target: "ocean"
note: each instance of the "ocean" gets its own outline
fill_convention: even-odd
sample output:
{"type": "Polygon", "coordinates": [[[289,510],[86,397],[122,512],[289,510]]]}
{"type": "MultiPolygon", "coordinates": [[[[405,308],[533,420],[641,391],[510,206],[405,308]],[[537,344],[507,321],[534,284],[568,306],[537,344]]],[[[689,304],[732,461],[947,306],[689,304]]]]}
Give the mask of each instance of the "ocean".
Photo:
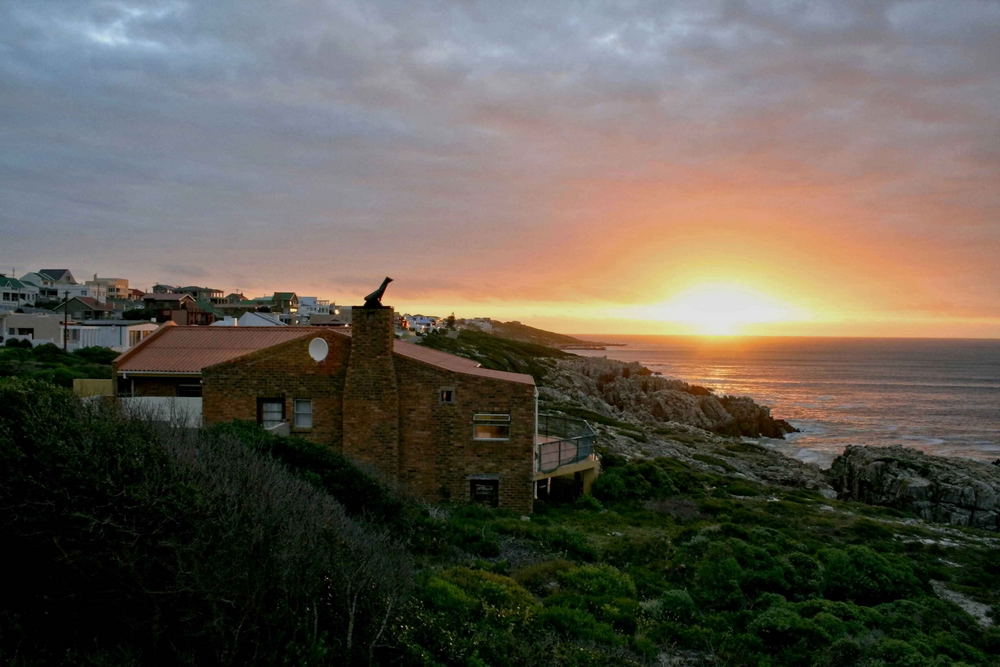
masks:
{"type": "Polygon", "coordinates": [[[788,435],[785,440],[761,439],[762,444],[801,460],[825,467],[848,445],[901,445],[933,454],[991,461],[1000,458],[1000,340],[740,337],[710,338],[671,336],[608,336],[580,336],[623,345],[602,350],[574,350],[577,354],[638,362],[655,372],[710,388],[721,394],[744,395],[772,408],[773,417],[786,419],[802,432],[788,435]]]}

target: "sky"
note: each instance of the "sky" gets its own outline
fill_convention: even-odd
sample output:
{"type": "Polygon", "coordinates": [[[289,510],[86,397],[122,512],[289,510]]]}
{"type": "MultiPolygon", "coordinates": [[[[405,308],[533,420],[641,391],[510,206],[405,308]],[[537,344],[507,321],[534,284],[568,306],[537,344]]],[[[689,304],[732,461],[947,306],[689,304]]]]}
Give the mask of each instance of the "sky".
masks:
{"type": "Polygon", "coordinates": [[[156,283],[205,285],[255,296],[286,290],[354,305],[387,275],[394,277],[384,301],[401,311],[506,318],[564,332],[976,337],[1000,337],[1000,2],[749,2],[418,2],[338,2],[0,0],[0,272],[69,267],[77,277],[120,276],[142,290],[156,283]]]}

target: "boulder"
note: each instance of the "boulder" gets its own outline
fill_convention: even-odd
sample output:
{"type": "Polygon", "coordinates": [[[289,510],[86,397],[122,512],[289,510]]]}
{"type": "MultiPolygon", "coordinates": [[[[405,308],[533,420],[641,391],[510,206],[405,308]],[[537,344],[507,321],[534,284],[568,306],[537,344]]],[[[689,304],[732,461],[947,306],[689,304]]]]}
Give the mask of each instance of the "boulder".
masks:
{"type": "Polygon", "coordinates": [[[1000,531],[1000,467],[973,460],[929,455],[922,452],[898,446],[886,447],[849,446],[833,463],[828,472],[830,482],[840,498],[911,511],[928,520],[1000,531]]]}

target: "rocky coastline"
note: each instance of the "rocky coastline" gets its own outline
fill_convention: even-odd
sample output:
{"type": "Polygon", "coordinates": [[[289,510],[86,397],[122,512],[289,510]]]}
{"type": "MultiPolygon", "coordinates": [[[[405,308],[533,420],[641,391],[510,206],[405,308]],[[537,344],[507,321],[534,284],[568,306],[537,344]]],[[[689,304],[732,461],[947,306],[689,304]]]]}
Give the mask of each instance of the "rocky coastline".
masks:
{"type": "Polygon", "coordinates": [[[972,460],[937,456],[897,446],[887,447],[850,446],[833,463],[827,474],[839,498],[910,511],[927,520],[1000,532],[1000,466],[972,460]]]}
{"type": "Polygon", "coordinates": [[[763,437],[779,438],[796,430],[788,422],[772,417],[769,409],[746,397],[718,396],[709,389],[655,374],[637,363],[628,363],[610,359],[574,357],[555,361],[539,385],[540,410],[586,418],[599,432],[601,445],[610,452],[630,459],[665,456],[682,460],[697,468],[753,481],[815,490],[832,497],[834,493],[820,468],[790,458],[762,446],[749,439],[763,437]]]}
{"type": "Polygon", "coordinates": [[[542,410],[584,417],[597,429],[602,447],[609,452],[631,459],[664,456],[679,459],[697,468],[751,481],[816,491],[826,496],[909,511],[928,521],[1000,531],[1000,466],[966,459],[935,456],[902,447],[849,446],[826,471],[757,444],[756,438],[781,438],[797,429],[748,397],[718,396],[709,389],[655,374],[639,364],[601,358],[572,358],[556,360],[538,388],[542,410]]]}

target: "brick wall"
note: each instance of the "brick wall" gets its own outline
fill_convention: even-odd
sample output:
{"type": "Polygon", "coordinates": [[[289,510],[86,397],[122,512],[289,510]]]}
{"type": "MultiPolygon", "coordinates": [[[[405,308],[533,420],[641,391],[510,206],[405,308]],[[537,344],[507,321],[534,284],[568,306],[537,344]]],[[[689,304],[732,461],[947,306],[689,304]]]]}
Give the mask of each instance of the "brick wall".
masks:
{"type": "Polygon", "coordinates": [[[234,419],[256,421],[258,398],[283,398],[286,421],[293,425],[294,399],[311,399],[313,427],[305,430],[292,429],[295,434],[318,443],[340,449],[342,430],[342,397],[349,342],[344,336],[330,332],[319,332],[314,335],[265,349],[232,361],[203,369],[203,419],[206,424],[225,422],[234,419]],[[308,345],[315,338],[323,338],[329,344],[329,353],[323,361],[316,362],[308,354],[308,345]]]}
{"type": "Polygon", "coordinates": [[[353,307],[352,312],[352,330],[349,357],[343,393],[343,453],[364,466],[378,471],[389,480],[397,480],[399,472],[399,396],[393,351],[394,337],[394,309],[387,307],[371,308],[353,307]]]}
{"type": "Polygon", "coordinates": [[[416,360],[396,356],[396,370],[399,382],[400,439],[399,478],[402,485],[428,501],[468,502],[470,498],[470,481],[477,477],[499,479],[499,506],[523,513],[531,513],[533,500],[533,466],[535,415],[535,386],[448,371],[416,360]],[[473,416],[477,413],[498,413],[511,415],[509,440],[473,440],[473,416]],[[452,389],[453,403],[441,403],[440,389],[452,389]]]}

